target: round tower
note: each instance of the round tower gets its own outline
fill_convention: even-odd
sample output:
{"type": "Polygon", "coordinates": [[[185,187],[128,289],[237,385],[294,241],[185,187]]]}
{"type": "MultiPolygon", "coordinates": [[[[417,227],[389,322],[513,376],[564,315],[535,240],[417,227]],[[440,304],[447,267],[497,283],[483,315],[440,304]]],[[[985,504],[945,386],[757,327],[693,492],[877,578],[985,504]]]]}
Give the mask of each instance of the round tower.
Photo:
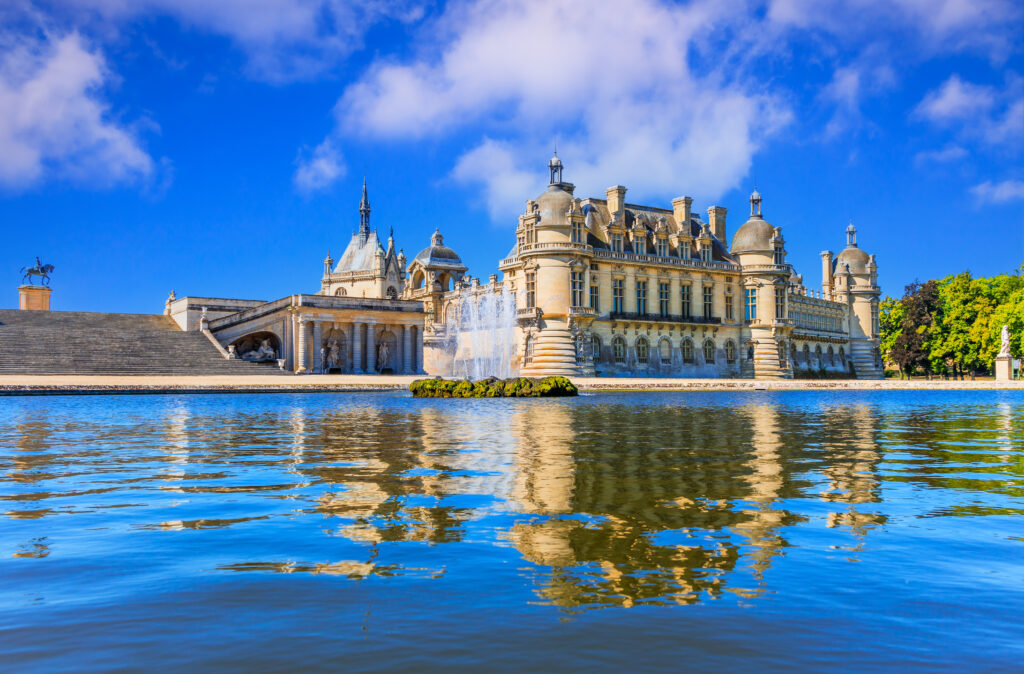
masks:
{"type": "Polygon", "coordinates": [[[847,303],[849,319],[850,353],[858,378],[883,378],[883,373],[878,352],[879,342],[878,316],[880,292],[877,281],[877,265],[873,256],[858,247],[857,240],[857,231],[852,222],[846,227],[847,246],[834,259],[834,300],[847,303]]]}
{"type": "Polygon", "coordinates": [[[741,339],[747,353],[753,350],[753,359],[744,358],[741,370],[745,376],[757,378],[792,378],[792,366],[787,355],[790,349],[789,342],[792,324],[788,317],[787,297],[791,268],[785,261],[785,244],[780,228],[775,227],[762,218],[762,197],[756,189],[750,197],[750,217],[737,231],[732,240],[730,251],[742,267],[742,285],[744,297],[744,327],[741,332],[741,339]]]}
{"type": "Polygon", "coordinates": [[[584,327],[580,320],[584,311],[582,293],[582,288],[588,288],[591,251],[585,240],[585,218],[573,194],[574,185],[563,181],[563,165],[556,153],[549,162],[549,187],[534,203],[533,210],[526,219],[531,230],[520,247],[519,256],[524,259],[524,277],[520,287],[518,306],[527,323],[535,322],[535,330],[526,329],[530,347],[523,350],[525,358],[520,371],[526,376],[579,375],[581,371],[577,363],[584,327]],[[573,292],[574,283],[580,294],[573,292]]]}

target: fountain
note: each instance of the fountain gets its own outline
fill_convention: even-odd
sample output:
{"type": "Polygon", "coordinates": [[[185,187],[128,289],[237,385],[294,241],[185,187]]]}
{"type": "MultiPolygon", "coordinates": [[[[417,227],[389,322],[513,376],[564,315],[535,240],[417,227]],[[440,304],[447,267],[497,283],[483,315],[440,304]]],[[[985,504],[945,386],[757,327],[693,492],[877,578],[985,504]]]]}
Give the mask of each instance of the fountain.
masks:
{"type": "Polygon", "coordinates": [[[457,300],[457,311],[449,312],[447,333],[452,339],[453,359],[452,376],[477,380],[489,377],[508,378],[514,376],[512,371],[516,350],[516,308],[515,295],[504,288],[485,287],[483,288],[463,289],[457,300]]]}

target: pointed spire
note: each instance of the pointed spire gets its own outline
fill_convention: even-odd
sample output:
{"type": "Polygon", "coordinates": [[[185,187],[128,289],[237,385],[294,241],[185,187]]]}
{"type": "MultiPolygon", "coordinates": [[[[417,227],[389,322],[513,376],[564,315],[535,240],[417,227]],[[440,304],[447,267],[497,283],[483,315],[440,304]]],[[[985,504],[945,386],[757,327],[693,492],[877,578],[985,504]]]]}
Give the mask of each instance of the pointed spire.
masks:
{"type": "Polygon", "coordinates": [[[362,190],[362,196],[359,209],[360,215],[360,234],[365,242],[369,234],[370,230],[369,223],[371,210],[368,198],[367,185],[365,175],[362,190]]]}

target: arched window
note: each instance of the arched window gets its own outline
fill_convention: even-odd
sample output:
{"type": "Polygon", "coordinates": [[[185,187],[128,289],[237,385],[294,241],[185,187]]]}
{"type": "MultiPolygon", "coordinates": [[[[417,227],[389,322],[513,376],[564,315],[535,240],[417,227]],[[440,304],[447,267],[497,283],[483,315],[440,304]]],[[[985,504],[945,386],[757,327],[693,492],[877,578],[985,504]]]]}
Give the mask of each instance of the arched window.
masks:
{"type": "Polygon", "coordinates": [[[728,364],[734,364],[736,361],[736,348],[735,343],[731,340],[727,340],[724,348],[725,352],[726,360],[728,364]]]}
{"type": "Polygon", "coordinates": [[[636,354],[638,363],[643,364],[647,364],[649,361],[649,344],[645,337],[639,337],[636,342],[636,354]]]}
{"type": "Polygon", "coordinates": [[[524,348],[524,362],[527,363],[533,362],[532,361],[534,350],[534,343],[532,335],[527,335],[526,338],[524,348]]]}
{"type": "Polygon", "coordinates": [[[803,347],[803,357],[806,365],[809,369],[811,362],[810,348],[807,343],[803,347]]]}
{"type": "Polygon", "coordinates": [[[815,352],[817,363],[819,368],[823,366],[823,362],[822,349],[819,343],[816,347],[815,352]]]}
{"type": "Polygon", "coordinates": [[[778,355],[778,359],[780,368],[788,368],[787,357],[787,350],[784,343],[780,342],[777,347],[778,355]]]}
{"type": "Polygon", "coordinates": [[[750,340],[747,344],[747,360],[754,360],[754,343],[750,340]]]}
{"type": "Polygon", "coordinates": [[[799,356],[797,348],[795,343],[791,341],[790,346],[790,357],[792,362],[794,366],[798,365],[799,361],[799,356]]]}
{"type": "Polygon", "coordinates": [[[335,296],[346,296],[346,290],[342,287],[340,287],[335,290],[335,296]]]}
{"type": "Polygon", "coordinates": [[[704,361],[708,364],[713,364],[715,361],[715,344],[711,339],[704,341],[703,348],[704,361]]]}
{"type": "Polygon", "coordinates": [[[437,278],[437,282],[438,282],[442,291],[446,292],[452,290],[451,278],[449,274],[442,274],[437,278]]]}
{"type": "Polygon", "coordinates": [[[662,338],[659,343],[660,360],[662,364],[667,364],[671,363],[671,342],[666,338],[662,338]]]}
{"type": "Polygon", "coordinates": [[[625,340],[621,337],[616,337],[613,341],[613,355],[616,364],[624,364],[626,360],[626,347],[625,340]]]}
{"type": "Polygon", "coordinates": [[[694,361],[694,351],[692,339],[686,338],[682,342],[681,347],[683,362],[687,364],[692,364],[694,361]]]}
{"type": "Polygon", "coordinates": [[[834,358],[834,351],[832,346],[830,345],[827,352],[829,365],[833,367],[835,363],[834,358]]]}
{"type": "Polygon", "coordinates": [[[413,277],[413,289],[422,289],[425,284],[425,274],[421,271],[417,271],[413,277]]]}
{"type": "Polygon", "coordinates": [[[844,347],[841,346],[839,349],[839,355],[841,363],[844,368],[846,367],[846,357],[844,347]]]}
{"type": "Polygon", "coordinates": [[[592,358],[595,363],[600,360],[601,344],[600,338],[596,335],[592,335],[591,343],[592,353],[592,358]]]}
{"type": "Polygon", "coordinates": [[[398,300],[398,293],[396,288],[392,286],[389,286],[386,291],[386,295],[387,299],[392,300],[398,300]]]}

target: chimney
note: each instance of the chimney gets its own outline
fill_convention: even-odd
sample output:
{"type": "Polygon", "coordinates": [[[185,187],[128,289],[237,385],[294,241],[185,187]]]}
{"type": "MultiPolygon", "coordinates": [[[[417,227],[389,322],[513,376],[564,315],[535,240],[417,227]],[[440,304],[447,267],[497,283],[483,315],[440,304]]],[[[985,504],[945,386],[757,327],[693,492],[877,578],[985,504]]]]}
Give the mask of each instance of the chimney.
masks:
{"type": "Polygon", "coordinates": [[[726,218],[727,208],[719,206],[713,206],[708,209],[709,220],[709,224],[713,234],[723,245],[728,245],[726,238],[726,218]]]}
{"type": "Polygon", "coordinates": [[[606,190],[606,195],[607,203],[610,214],[613,218],[623,210],[625,196],[627,189],[623,186],[614,186],[606,190]]]}
{"type": "Polygon", "coordinates": [[[692,198],[687,196],[682,196],[672,200],[674,216],[677,221],[680,225],[689,224],[691,213],[692,198]]]}
{"type": "Polygon", "coordinates": [[[821,251],[822,265],[822,282],[823,294],[826,298],[831,299],[832,295],[833,276],[832,271],[833,251],[821,251]]]}

